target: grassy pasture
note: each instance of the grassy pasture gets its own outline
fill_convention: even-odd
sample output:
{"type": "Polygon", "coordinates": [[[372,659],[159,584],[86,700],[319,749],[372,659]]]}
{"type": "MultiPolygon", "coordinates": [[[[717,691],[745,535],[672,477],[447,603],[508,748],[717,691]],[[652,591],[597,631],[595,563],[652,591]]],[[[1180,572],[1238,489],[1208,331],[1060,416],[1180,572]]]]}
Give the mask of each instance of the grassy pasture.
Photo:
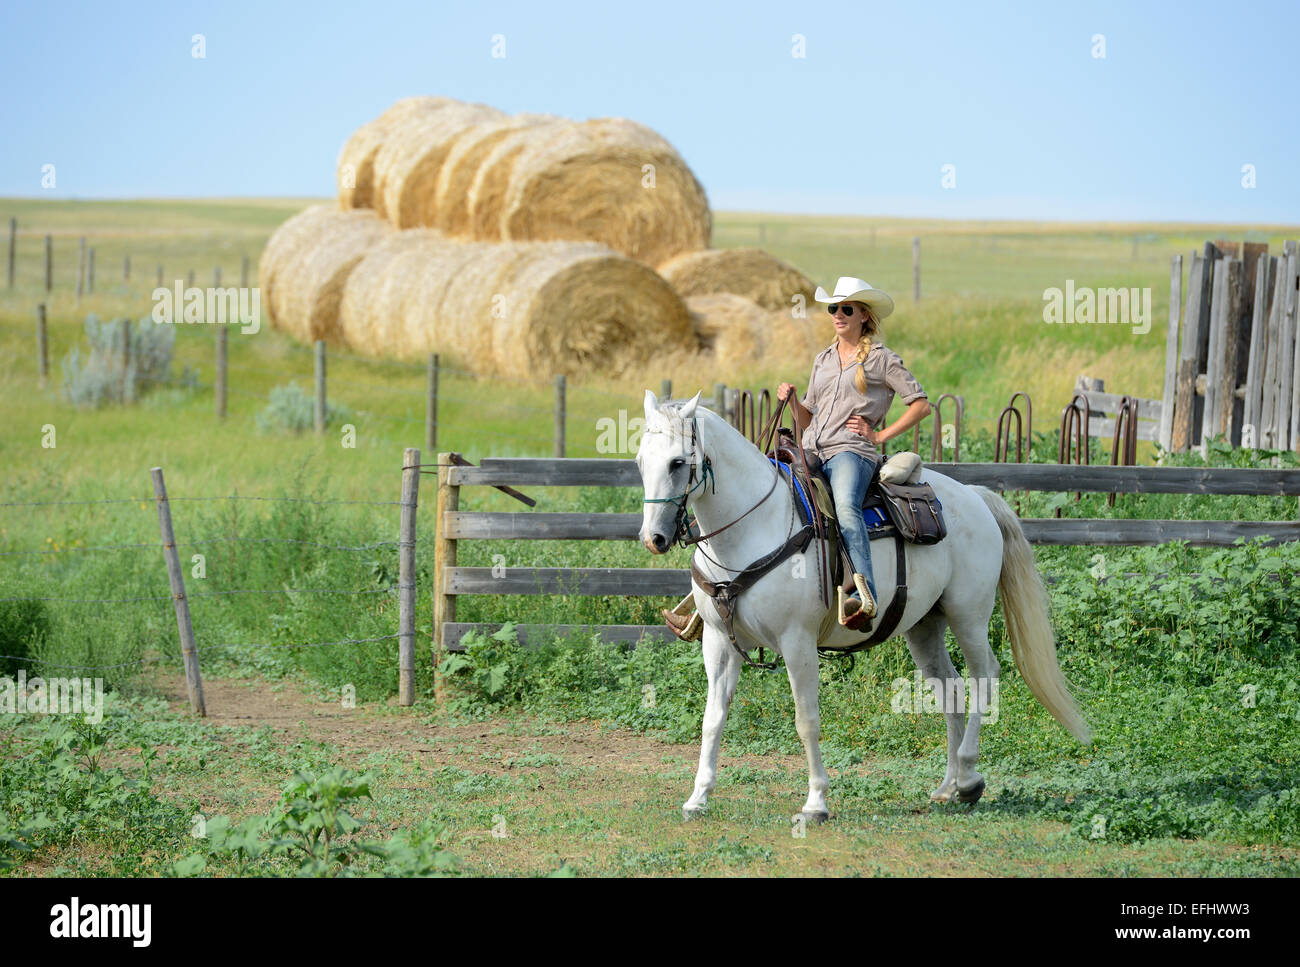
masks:
{"type": "MultiPolygon", "coordinates": [[[[935,716],[889,713],[892,682],[912,669],[899,642],[824,672],[824,726],[836,823],[793,840],[788,823],[805,783],[784,676],[746,675],[724,740],[722,784],[709,822],[682,828],[676,810],[689,791],[704,688],[698,653],[686,648],[625,656],[576,641],[526,655],[504,642],[479,642],[452,683],[449,707],[397,711],[394,642],[311,649],[302,643],[383,636],[396,631],[396,548],[343,551],[395,539],[395,506],[176,501],[177,541],[205,541],[207,576],[189,591],[331,587],[368,594],[194,596],[199,647],[246,643],[204,654],[215,719],[197,724],[178,714],[174,621],[167,601],[95,602],[167,594],[146,470],[162,464],[173,497],[294,496],[323,500],[396,501],[402,446],[423,446],[423,367],[330,354],[331,399],[349,406],[358,441],[258,434],[254,422],[272,386],[311,382],[311,351],[270,330],[230,337],[231,401],[224,425],[212,418],[212,332],[180,327],[173,370],[197,368],[200,387],[160,389],[130,407],[80,411],[60,396],[60,359],[80,342],[85,314],[147,316],[156,265],[205,286],[219,263],[225,284],[237,284],[241,253],[255,263],[266,236],[307,200],[72,202],[7,201],[3,209],[19,219],[18,287],[0,291],[1,502],[145,498],[117,504],[47,508],[0,507],[0,597],[86,598],[51,603],[33,654],[53,663],[104,664],[158,657],[148,671],[104,673],[125,698],[116,707],[113,767],[139,779],[138,749],[156,745],[165,752],[152,768],[154,804],[99,804],[153,817],[135,838],[68,817],[23,858],[17,872],[165,872],[194,851],[183,830],[194,806],[239,818],[265,812],[293,769],[339,763],[377,774],[370,814],[376,829],[406,829],[432,815],[466,872],[491,873],[864,873],[1296,874],[1300,855],[1297,618],[1292,594],[1298,550],[1107,550],[1107,571],[1174,574],[1163,588],[1143,581],[1098,586],[1092,549],[1042,549],[1066,671],[1081,686],[1101,738],[1084,751],[1047,720],[1018,681],[995,614],[994,642],[1004,669],[1003,722],[986,730],[983,765],[991,792],[975,813],[931,808],[924,798],[941,773],[942,726],[935,716]],[[56,279],[49,305],[52,381],[42,390],[35,375],[34,306],[43,296],[41,237],[54,235],[56,279]],[[96,292],[74,301],[77,240],[83,233],[97,250],[96,292]],[[357,691],[356,714],[333,722],[347,684],[357,691]],[[1091,838],[1093,816],[1109,816],[1109,838],[1091,838]],[[139,543],[152,547],[88,552],[81,547],[139,543]],[[511,837],[491,836],[495,815],[504,815],[511,837]],[[56,427],[57,447],[40,446],[45,425],[56,427]],[[643,708],[643,685],[655,685],[657,705],[643,708]],[[122,255],[131,254],[132,281],[121,281],[122,255]]],[[[996,414],[1014,390],[1027,389],[1036,401],[1037,460],[1054,460],[1058,416],[1080,371],[1118,391],[1160,396],[1170,255],[1219,237],[1279,241],[1296,230],[1206,226],[954,223],[719,213],[714,245],[761,245],[826,284],[841,274],[861,275],[894,294],[899,307],[885,334],[934,397],[947,390],[967,397],[967,459],[987,458],[996,414]],[[1136,336],[1125,326],[1048,326],[1041,321],[1042,290],[1073,278],[1078,286],[1151,286],[1152,331],[1136,336]],[[911,303],[911,236],[923,238],[923,300],[911,303]]],[[[551,453],[550,382],[504,386],[458,373],[453,358],[442,375],[439,446],[471,457],[551,453]]],[[[569,380],[568,455],[597,457],[597,420],[639,413],[641,390],[670,375],[677,390],[806,379],[807,359],[780,371],[664,373],[648,362],[644,381],[569,380]]],[[[660,601],[571,597],[463,600],[463,620],[651,622],[660,601]]],[[[1079,516],[1293,519],[1294,499],[1129,497],[1108,511],[1103,495],[1064,508],[1079,516]]],[[[500,553],[513,565],[684,566],[681,552],[652,561],[636,546],[482,543],[466,544],[462,563],[487,565],[500,553]]],[[[543,510],[635,511],[636,492],[530,490],[543,510]]],[[[0,760],[13,767],[40,752],[45,724],[0,716],[0,760]]],[[[513,509],[509,497],[466,490],[465,509],[513,509]]],[[[0,821],[18,829],[26,817],[16,792],[0,804],[0,821]]],[[[1025,516],[1051,515],[1055,497],[1027,495],[1025,516]]],[[[432,538],[431,487],[423,490],[420,541],[432,538]]],[[[1212,462],[1246,465],[1258,458],[1216,450],[1212,462]]],[[[416,622],[425,641],[432,615],[422,592],[416,622]]],[[[429,587],[431,556],[421,555],[420,587],[429,587]]],[[[420,649],[420,685],[428,685],[427,650],[420,649]]],[[[210,856],[209,872],[234,871],[210,856]]]]}

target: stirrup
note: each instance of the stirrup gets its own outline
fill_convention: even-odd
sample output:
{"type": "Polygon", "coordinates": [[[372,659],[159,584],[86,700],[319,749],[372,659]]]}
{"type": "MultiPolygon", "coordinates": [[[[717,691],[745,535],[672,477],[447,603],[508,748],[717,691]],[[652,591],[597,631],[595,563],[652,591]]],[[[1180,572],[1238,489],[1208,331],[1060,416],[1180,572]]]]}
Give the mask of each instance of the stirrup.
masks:
{"type": "Polygon", "coordinates": [[[666,624],[678,638],[684,641],[698,641],[702,636],[702,620],[698,612],[693,612],[689,617],[679,615],[667,609],[660,609],[666,624]]]}
{"type": "Polygon", "coordinates": [[[839,586],[837,590],[839,607],[839,624],[852,630],[858,630],[868,623],[869,619],[862,609],[862,602],[858,599],[844,594],[843,586],[839,586]]]}
{"type": "Polygon", "coordinates": [[[693,594],[689,594],[671,610],[667,609],[660,609],[666,624],[678,638],[684,641],[697,641],[702,637],[702,620],[698,612],[690,610],[694,600],[693,594]]]}
{"type": "Polygon", "coordinates": [[[862,601],[862,609],[868,619],[874,618],[877,613],[877,608],[876,603],[869,590],[865,580],[864,576],[858,573],[854,573],[853,578],[854,582],[862,601]]]}

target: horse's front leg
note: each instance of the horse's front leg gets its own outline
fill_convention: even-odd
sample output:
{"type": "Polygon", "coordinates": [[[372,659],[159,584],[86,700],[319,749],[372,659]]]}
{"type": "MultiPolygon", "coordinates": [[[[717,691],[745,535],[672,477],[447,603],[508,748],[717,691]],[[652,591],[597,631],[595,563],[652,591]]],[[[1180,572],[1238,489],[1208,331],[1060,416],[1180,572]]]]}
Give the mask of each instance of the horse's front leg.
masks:
{"type": "Polygon", "coordinates": [[[706,622],[703,629],[702,644],[704,661],[708,682],[708,690],[702,726],[701,751],[693,793],[683,806],[683,818],[689,820],[703,812],[708,796],[716,785],[718,757],[721,737],[739,677],[741,662],[725,633],[706,622]]]}
{"type": "Polygon", "coordinates": [[[806,752],[809,774],[809,794],[801,812],[805,817],[816,822],[822,822],[829,818],[826,800],[828,780],[820,752],[819,679],[818,656],[812,639],[794,641],[782,640],[781,652],[785,661],[796,709],[796,729],[806,752]]]}

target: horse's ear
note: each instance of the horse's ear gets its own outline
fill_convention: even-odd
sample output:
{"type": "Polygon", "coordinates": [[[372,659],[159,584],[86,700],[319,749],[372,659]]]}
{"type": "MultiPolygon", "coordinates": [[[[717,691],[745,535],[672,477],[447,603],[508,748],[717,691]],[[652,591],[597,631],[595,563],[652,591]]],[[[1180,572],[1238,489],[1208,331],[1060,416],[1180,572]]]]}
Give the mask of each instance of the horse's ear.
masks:
{"type": "Polygon", "coordinates": [[[645,393],[644,404],[645,417],[648,422],[659,409],[659,401],[656,395],[648,388],[645,393]]]}
{"type": "Polygon", "coordinates": [[[696,393],[689,401],[680,408],[680,416],[684,419],[690,419],[694,416],[702,394],[702,390],[696,393]]]}

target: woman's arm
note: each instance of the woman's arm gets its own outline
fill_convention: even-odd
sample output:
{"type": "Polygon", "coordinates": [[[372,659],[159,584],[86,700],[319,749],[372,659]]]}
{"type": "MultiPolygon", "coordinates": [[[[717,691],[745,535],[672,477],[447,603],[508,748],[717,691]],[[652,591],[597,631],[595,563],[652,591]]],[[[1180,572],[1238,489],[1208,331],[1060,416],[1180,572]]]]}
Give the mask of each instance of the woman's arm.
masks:
{"type": "Polygon", "coordinates": [[[912,428],[931,413],[931,407],[927,399],[923,397],[914,400],[894,423],[874,434],[873,442],[881,444],[892,438],[902,435],[912,428]]]}
{"type": "Polygon", "coordinates": [[[852,432],[856,433],[877,446],[882,446],[888,440],[905,433],[931,413],[931,408],[926,398],[922,397],[913,401],[895,423],[879,430],[873,430],[863,418],[855,414],[849,417],[846,423],[847,428],[852,432]]]}

